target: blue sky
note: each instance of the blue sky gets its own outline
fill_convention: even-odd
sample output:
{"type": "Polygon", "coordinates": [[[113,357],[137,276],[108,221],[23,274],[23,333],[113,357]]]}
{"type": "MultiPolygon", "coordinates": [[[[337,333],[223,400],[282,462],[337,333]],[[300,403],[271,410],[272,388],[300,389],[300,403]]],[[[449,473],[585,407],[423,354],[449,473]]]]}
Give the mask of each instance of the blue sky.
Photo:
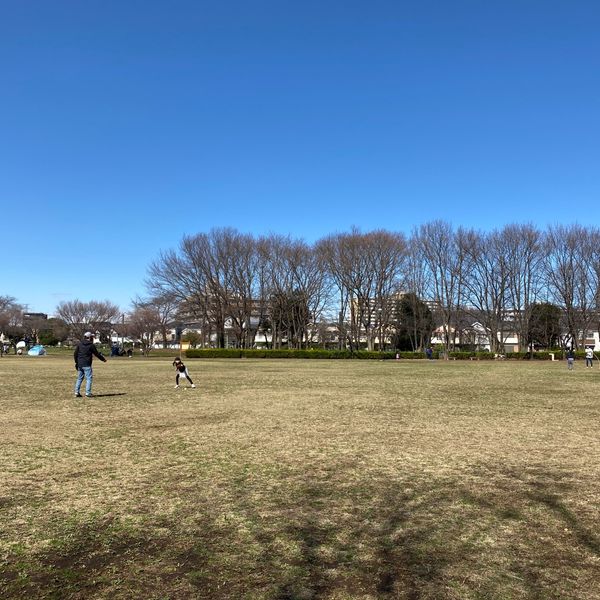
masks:
{"type": "Polygon", "coordinates": [[[111,300],[126,310],[132,297],[142,293],[147,266],[162,250],[176,247],[183,236],[227,225],[256,235],[275,231],[312,241],[354,225],[365,231],[382,227],[409,233],[415,225],[438,218],[487,230],[512,222],[600,224],[600,3],[591,1],[382,1],[224,2],[131,0],[0,0],[0,201],[4,251],[0,253],[0,295],[12,295],[31,309],[51,313],[59,300],[111,300]]]}

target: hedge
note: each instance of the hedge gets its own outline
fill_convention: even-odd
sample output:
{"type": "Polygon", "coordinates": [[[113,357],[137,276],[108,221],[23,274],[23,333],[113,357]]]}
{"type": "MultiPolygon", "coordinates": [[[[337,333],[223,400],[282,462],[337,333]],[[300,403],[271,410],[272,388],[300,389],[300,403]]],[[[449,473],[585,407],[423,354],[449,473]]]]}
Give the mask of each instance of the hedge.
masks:
{"type": "MultiPolygon", "coordinates": [[[[483,360],[495,360],[495,355],[490,352],[462,351],[452,351],[448,353],[449,358],[455,360],[468,360],[472,359],[483,360]]],[[[439,358],[443,358],[444,353],[439,351],[439,358]]]]}
{"type": "MultiPolygon", "coordinates": [[[[357,359],[378,360],[409,359],[425,359],[424,352],[390,351],[383,352],[375,351],[362,351],[311,349],[300,350],[292,349],[242,349],[228,348],[226,349],[190,349],[185,352],[187,358],[275,358],[326,359],[357,359]]],[[[483,351],[478,352],[450,351],[447,356],[452,360],[495,360],[495,353],[483,351]]],[[[511,352],[504,355],[507,360],[550,360],[550,352],[534,352],[531,358],[529,352],[511,352]]],[[[439,359],[443,359],[445,354],[442,350],[433,354],[439,359]]],[[[564,357],[562,352],[558,351],[554,353],[556,360],[560,360],[564,357]]],[[[576,352],[575,357],[582,360],[585,356],[584,352],[576,352]]]]}
{"type": "MultiPolygon", "coordinates": [[[[551,360],[550,354],[554,354],[554,360],[561,360],[566,359],[566,353],[561,350],[557,350],[551,352],[547,351],[539,352],[534,352],[531,358],[535,360],[551,360]]],[[[530,359],[530,352],[514,352],[512,353],[506,353],[506,359],[515,359],[526,360],[530,359]]],[[[581,360],[585,359],[585,351],[575,351],[574,354],[575,359],[581,360]]]]}
{"type": "MultiPolygon", "coordinates": [[[[396,352],[374,352],[364,351],[352,352],[348,350],[335,350],[313,349],[300,350],[292,349],[230,349],[190,349],[185,352],[187,358],[291,358],[314,359],[361,359],[384,360],[396,359],[396,352]]],[[[423,353],[399,353],[404,358],[424,358],[423,353]]]]}
{"type": "MultiPolygon", "coordinates": [[[[543,352],[534,352],[533,355],[529,352],[509,352],[504,354],[504,358],[508,360],[551,360],[550,352],[545,351],[543,352]]],[[[483,360],[496,360],[496,354],[489,352],[449,352],[449,357],[454,360],[466,360],[470,359],[483,360]]],[[[560,360],[565,357],[561,351],[551,352],[554,354],[555,360],[560,360]]],[[[578,359],[582,359],[586,356],[584,352],[575,352],[575,357],[578,359]]],[[[440,358],[444,355],[440,352],[440,358]]]]}

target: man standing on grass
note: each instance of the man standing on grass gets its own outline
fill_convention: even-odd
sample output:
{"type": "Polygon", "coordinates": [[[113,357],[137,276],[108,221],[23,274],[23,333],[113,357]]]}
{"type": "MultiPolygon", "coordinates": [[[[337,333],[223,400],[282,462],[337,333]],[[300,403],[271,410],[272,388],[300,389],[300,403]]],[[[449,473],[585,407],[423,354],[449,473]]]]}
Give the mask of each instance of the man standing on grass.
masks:
{"type": "Polygon", "coordinates": [[[593,368],[593,349],[591,346],[587,346],[585,350],[585,354],[586,368],[593,368]]]}
{"type": "Polygon", "coordinates": [[[574,352],[572,348],[568,348],[566,354],[568,370],[573,370],[574,368],[574,362],[575,356],[574,352]]]}
{"type": "Polygon", "coordinates": [[[81,397],[80,389],[85,376],[86,381],[86,397],[92,397],[92,378],[93,380],[92,364],[93,356],[98,357],[102,362],[106,362],[105,358],[97,349],[93,342],[93,334],[90,332],[86,332],[83,339],[75,348],[74,353],[75,367],[78,372],[78,375],[75,386],[75,397],[81,397]]]}

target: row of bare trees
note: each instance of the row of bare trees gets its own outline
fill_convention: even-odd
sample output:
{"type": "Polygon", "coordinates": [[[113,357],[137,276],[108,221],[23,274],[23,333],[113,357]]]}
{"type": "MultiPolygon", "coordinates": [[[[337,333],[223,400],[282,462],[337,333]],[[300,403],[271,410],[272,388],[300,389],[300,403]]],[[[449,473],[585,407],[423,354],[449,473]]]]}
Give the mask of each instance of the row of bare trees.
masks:
{"type": "MultiPolygon", "coordinates": [[[[416,280],[422,283],[421,295],[434,300],[443,327],[446,332],[461,328],[460,317],[470,313],[490,332],[491,351],[501,351],[508,332],[517,332],[521,345],[533,343],[531,333],[534,308],[543,303],[551,303],[562,309],[562,328],[568,342],[576,347],[593,331],[599,329],[600,255],[600,229],[593,227],[554,225],[543,231],[529,224],[505,226],[501,229],[485,232],[461,228],[455,230],[446,222],[436,221],[422,226],[413,236],[412,249],[417,270],[416,280]]],[[[454,341],[453,336],[447,335],[448,346],[454,341]]]]}
{"type": "MultiPolygon", "coordinates": [[[[267,333],[274,347],[302,348],[326,337],[326,324],[335,328],[335,338],[340,348],[380,347],[405,335],[415,350],[426,345],[435,326],[439,328],[449,350],[456,344],[456,332],[465,329],[465,320],[477,320],[489,333],[492,351],[501,351],[509,333],[518,333],[521,346],[534,343],[534,321],[542,304],[560,308],[562,331],[575,347],[599,326],[600,274],[600,230],[594,227],[556,225],[542,230],[530,224],[513,224],[489,232],[457,227],[444,221],[430,221],[413,230],[409,237],[396,231],[378,230],[364,233],[356,229],[327,236],[312,244],[277,234],[258,237],[225,227],[183,238],[178,249],[164,252],[149,266],[145,297],[136,299],[127,317],[110,301],[62,302],[55,313],[77,339],[89,328],[107,336],[112,331],[141,340],[143,348],[150,348],[159,336],[165,341],[174,322],[196,322],[202,333],[201,345],[225,346],[226,332],[232,333],[237,347],[253,347],[257,333],[267,333]]],[[[0,305],[0,330],[16,324],[19,308],[9,296],[0,305]]]]}
{"type": "Polygon", "coordinates": [[[26,340],[32,344],[39,343],[52,344],[65,339],[69,333],[69,327],[60,318],[52,318],[48,319],[37,313],[28,313],[25,306],[19,304],[14,296],[2,295],[0,299],[0,333],[2,352],[7,348],[11,347],[16,353],[16,342],[22,340],[26,340]]]}
{"type": "Polygon", "coordinates": [[[73,339],[81,339],[84,333],[89,330],[98,335],[101,341],[108,341],[114,333],[123,338],[127,337],[138,341],[143,352],[147,354],[154,345],[158,336],[164,343],[168,338],[173,322],[178,316],[178,304],[176,300],[166,295],[144,299],[136,298],[133,302],[132,310],[125,315],[118,306],[107,300],[85,302],[78,300],[61,302],[56,309],[57,316],[68,328],[69,335],[73,339]]]}
{"type": "MultiPolygon", "coordinates": [[[[413,315],[423,311],[421,300],[426,300],[450,348],[456,343],[454,332],[463,328],[465,317],[478,320],[490,334],[492,351],[501,351],[507,335],[516,331],[522,344],[531,342],[533,308],[541,303],[552,303],[562,309],[563,328],[575,346],[598,326],[600,278],[600,229],[576,225],[548,227],[545,231],[530,224],[514,224],[488,232],[453,226],[445,221],[431,221],[415,229],[410,236],[385,230],[363,233],[358,230],[332,234],[310,245],[303,241],[277,235],[255,237],[226,227],[184,238],[179,249],[163,253],[150,267],[147,282],[150,299],[171,298],[185,314],[201,323],[208,338],[215,335],[219,346],[223,346],[226,324],[233,328],[239,347],[252,347],[257,331],[270,331],[275,348],[285,341],[293,348],[308,344],[323,319],[336,324],[339,346],[358,348],[364,341],[371,350],[377,341],[390,339],[403,324],[399,322],[399,299],[407,295],[414,300],[413,315]]],[[[428,336],[420,334],[418,345],[427,343],[428,336]]]]}
{"type": "Polygon", "coordinates": [[[178,251],[165,252],[150,266],[147,281],[149,296],[146,302],[152,304],[170,297],[178,306],[180,317],[200,323],[207,344],[215,336],[219,347],[224,346],[226,327],[232,330],[238,347],[251,347],[259,331],[270,331],[274,347],[280,347],[284,340],[292,347],[301,347],[307,343],[313,331],[308,326],[319,319],[328,301],[328,290],[325,273],[316,253],[309,245],[302,241],[275,235],[257,238],[226,227],[183,238],[178,251]]]}
{"type": "Polygon", "coordinates": [[[372,350],[376,339],[386,339],[396,312],[393,300],[402,289],[409,249],[404,234],[379,230],[364,234],[354,229],[350,233],[332,234],[316,243],[314,250],[327,276],[326,280],[335,290],[339,300],[337,320],[341,341],[347,343],[352,350],[360,347],[362,337],[366,337],[367,349],[372,350]]]}
{"type": "Polygon", "coordinates": [[[85,332],[89,330],[99,337],[102,342],[108,341],[114,333],[121,336],[138,340],[143,350],[147,352],[154,344],[156,332],[161,332],[163,341],[167,339],[167,333],[176,315],[175,310],[165,312],[165,302],[134,301],[133,310],[126,315],[114,304],[108,300],[100,301],[94,300],[87,302],[79,300],[61,302],[56,308],[55,317],[48,319],[44,315],[28,314],[23,306],[18,303],[15,298],[8,296],[0,296],[0,331],[4,341],[8,343],[16,350],[15,345],[18,340],[28,340],[32,343],[40,343],[53,345],[59,342],[82,339],[85,332]]]}
{"type": "Polygon", "coordinates": [[[490,232],[482,232],[460,228],[455,232],[447,223],[435,222],[422,227],[417,238],[424,261],[433,277],[429,278],[433,298],[437,301],[444,318],[443,323],[447,329],[461,326],[455,320],[466,311],[474,314],[490,333],[492,351],[501,351],[507,334],[511,331],[517,332],[522,345],[532,343],[531,330],[535,307],[543,303],[551,303],[561,308],[563,317],[562,328],[568,343],[578,347],[599,325],[598,319],[600,280],[600,230],[593,227],[553,225],[544,232],[531,225],[512,225],[490,232]]]}

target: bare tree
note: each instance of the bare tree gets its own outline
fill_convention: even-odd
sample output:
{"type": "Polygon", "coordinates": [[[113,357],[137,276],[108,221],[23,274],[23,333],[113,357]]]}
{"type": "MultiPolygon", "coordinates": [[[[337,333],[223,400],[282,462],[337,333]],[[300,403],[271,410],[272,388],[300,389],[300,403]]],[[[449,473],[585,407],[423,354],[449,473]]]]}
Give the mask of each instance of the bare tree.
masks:
{"type": "Polygon", "coordinates": [[[148,290],[152,293],[146,298],[136,298],[133,302],[134,309],[147,308],[154,309],[159,321],[158,331],[159,330],[163,348],[167,348],[168,334],[170,327],[179,315],[180,302],[171,291],[154,290],[148,290]]]}
{"type": "Polygon", "coordinates": [[[267,265],[269,285],[266,289],[270,299],[269,312],[271,318],[273,345],[280,348],[285,338],[289,347],[301,348],[307,345],[316,328],[315,324],[320,318],[328,299],[328,287],[323,266],[314,249],[303,241],[281,236],[272,235],[262,241],[269,258],[267,265]]]}
{"type": "Polygon", "coordinates": [[[597,246],[600,234],[596,228],[587,228],[578,225],[554,226],[549,228],[546,238],[546,256],[545,272],[552,299],[564,307],[564,325],[569,343],[578,348],[585,343],[587,335],[597,321],[597,303],[599,286],[597,277],[598,271],[593,259],[598,256],[597,246]]]}
{"type": "Polygon", "coordinates": [[[0,298],[0,315],[1,315],[12,309],[16,307],[23,308],[16,302],[16,298],[8,295],[2,295],[0,298]]]}
{"type": "Polygon", "coordinates": [[[463,299],[464,255],[451,224],[438,220],[423,224],[414,235],[416,240],[420,247],[420,253],[428,271],[427,281],[430,287],[428,296],[435,302],[435,308],[440,318],[445,339],[446,350],[454,347],[456,318],[463,299]]]}
{"type": "Polygon", "coordinates": [[[154,340],[161,327],[161,318],[157,308],[150,306],[141,306],[134,309],[127,319],[129,334],[140,342],[143,353],[146,357],[151,350],[154,344],[154,340]]]}
{"type": "Polygon", "coordinates": [[[36,341],[34,343],[40,343],[40,333],[44,330],[49,328],[48,320],[46,316],[32,316],[28,318],[24,314],[22,321],[24,335],[36,341]]]}
{"type": "Polygon", "coordinates": [[[533,308],[542,299],[543,281],[544,241],[543,235],[537,228],[530,224],[519,225],[514,223],[503,228],[501,234],[505,262],[508,270],[508,293],[509,303],[512,308],[515,327],[517,331],[520,348],[528,346],[532,343],[529,335],[533,308]]]}
{"type": "Polygon", "coordinates": [[[487,234],[471,230],[458,230],[457,239],[461,254],[464,258],[463,277],[463,282],[465,293],[466,309],[481,322],[489,334],[490,348],[492,352],[503,352],[505,339],[504,325],[507,318],[508,278],[509,272],[505,257],[504,241],[502,236],[497,230],[487,234]]]}
{"type": "MultiPolygon", "coordinates": [[[[434,325],[432,314],[430,309],[424,301],[428,296],[428,292],[431,288],[428,271],[418,239],[413,235],[408,242],[407,253],[403,281],[403,294],[398,303],[398,318],[400,327],[407,327],[407,321],[411,326],[407,332],[413,350],[424,350],[425,346],[429,344],[434,325]],[[400,315],[404,317],[403,323],[400,319],[400,315]],[[407,319],[407,315],[411,316],[407,319]]],[[[397,328],[397,334],[401,333],[397,328]]]]}
{"type": "Polygon", "coordinates": [[[197,315],[204,318],[214,326],[217,340],[217,346],[221,348],[225,346],[225,329],[227,318],[227,300],[226,277],[223,271],[225,265],[221,259],[218,244],[218,232],[213,230],[208,234],[200,234],[191,238],[185,238],[183,243],[184,257],[191,267],[193,275],[200,274],[203,287],[198,289],[190,288],[193,292],[187,304],[192,310],[193,315],[196,304],[199,310],[197,315]]]}
{"type": "Polygon", "coordinates": [[[76,300],[62,302],[57,306],[56,311],[57,316],[63,320],[70,328],[71,335],[77,339],[82,339],[84,332],[90,330],[94,335],[97,331],[101,336],[105,338],[109,337],[112,326],[118,318],[121,313],[119,307],[107,300],[103,301],[97,301],[83,302],[77,299],[76,300]]]}
{"type": "Polygon", "coordinates": [[[5,335],[10,341],[16,353],[16,340],[22,336],[24,332],[23,327],[23,307],[17,303],[15,298],[11,296],[5,295],[0,297],[0,334],[5,335]]]}
{"type": "MultiPolygon", "coordinates": [[[[225,315],[212,264],[207,264],[205,246],[209,243],[206,234],[184,237],[180,245],[179,253],[171,250],[160,254],[158,259],[149,266],[146,286],[157,294],[170,296],[179,302],[181,313],[189,318],[206,324],[207,327],[214,327],[220,346],[224,344],[225,315]]],[[[205,326],[204,331],[210,340],[210,333],[205,326]]]]}
{"type": "Polygon", "coordinates": [[[272,278],[272,273],[271,262],[273,246],[271,236],[263,236],[258,238],[255,245],[257,266],[256,275],[256,282],[254,304],[254,318],[256,321],[256,331],[254,335],[259,332],[264,336],[268,348],[269,333],[272,333],[272,327],[270,311],[270,300],[271,294],[274,288],[272,278]]]}
{"type": "Polygon", "coordinates": [[[368,256],[368,268],[372,269],[375,275],[373,298],[375,302],[375,310],[371,311],[375,329],[379,342],[379,349],[384,350],[394,315],[396,305],[395,301],[398,297],[403,285],[404,271],[406,266],[407,248],[406,238],[401,234],[382,230],[378,230],[367,234],[368,256]]]}
{"type": "Polygon", "coordinates": [[[258,324],[257,319],[256,299],[258,295],[260,287],[259,275],[261,266],[256,241],[251,235],[240,233],[232,229],[216,230],[215,247],[223,276],[220,287],[226,314],[231,323],[238,347],[244,348],[253,346],[258,324]]]}
{"type": "Polygon", "coordinates": [[[23,307],[17,303],[15,298],[10,296],[0,296],[0,331],[8,334],[17,327],[22,327],[22,321],[23,307]]]}
{"type": "MultiPolygon", "coordinates": [[[[363,233],[354,228],[349,232],[329,235],[313,246],[289,237],[274,235],[257,238],[226,227],[184,238],[177,251],[163,252],[149,268],[147,283],[149,297],[136,304],[159,306],[167,298],[162,322],[163,340],[166,336],[166,323],[175,318],[198,322],[204,344],[216,340],[216,345],[224,347],[227,333],[239,347],[252,347],[258,330],[269,336],[276,347],[286,343],[297,348],[311,343],[321,321],[337,321],[339,347],[359,348],[366,343],[367,348],[384,347],[399,320],[394,312],[403,293],[413,302],[411,315],[421,311],[420,301],[426,302],[443,333],[447,350],[451,349],[475,316],[489,332],[492,348],[501,351],[509,326],[518,333],[521,345],[527,344],[532,307],[538,302],[551,300],[563,309],[565,328],[579,344],[593,327],[600,327],[600,235],[596,229],[576,226],[551,228],[545,235],[531,225],[511,225],[490,233],[456,230],[445,221],[430,221],[414,231],[408,246],[402,234],[383,230],[363,233]]],[[[413,329],[410,336],[416,346],[427,338],[413,329]]]]}
{"type": "Polygon", "coordinates": [[[295,341],[296,347],[302,347],[311,340],[317,329],[316,325],[321,318],[330,296],[330,288],[321,263],[314,248],[303,242],[297,241],[289,249],[288,263],[292,277],[292,284],[296,295],[302,298],[302,303],[306,305],[306,317],[296,318],[301,314],[294,311],[293,328],[297,335],[295,341]]]}
{"type": "Polygon", "coordinates": [[[316,254],[322,265],[324,271],[330,282],[330,287],[334,287],[338,295],[337,311],[334,311],[336,318],[336,324],[338,332],[338,349],[343,349],[348,341],[352,349],[352,338],[347,323],[349,319],[350,293],[347,283],[349,279],[346,258],[343,253],[347,234],[333,234],[318,241],[315,247],[316,254]]]}
{"type": "MultiPolygon", "coordinates": [[[[322,239],[318,245],[321,256],[340,293],[341,300],[349,307],[350,326],[349,339],[351,348],[359,349],[362,335],[365,335],[368,350],[374,349],[375,339],[379,339],[380,350],[384,347],[386,338],[393,319],[394,297],[400,290],[403,270],[407,253],[406,240],[402,234],[379,230],[363,234],[354,228],[350,234],[340,234],[322,239]]],[[[340,310],[340,321],[343,314],[340,310]]]]}
{"type": "Polygon", "coordinates": [[[253,326],[256,309],[255,297],[260,287],[260,262],[255,240],[250,235],[242,234],[231,228],[224,228],[183,238],[178,254],[172,251],[164,253],[150,267],[146,285],[161,296],[165,295],[179,301],[181,312],[191,318],[204,324],[204,330],[208,328],[216,335],[218,347],[225,346],[225,328],[227,323],[231,326],[238,345],[244,347],[252,345],[257,326],[253,326]]]}

